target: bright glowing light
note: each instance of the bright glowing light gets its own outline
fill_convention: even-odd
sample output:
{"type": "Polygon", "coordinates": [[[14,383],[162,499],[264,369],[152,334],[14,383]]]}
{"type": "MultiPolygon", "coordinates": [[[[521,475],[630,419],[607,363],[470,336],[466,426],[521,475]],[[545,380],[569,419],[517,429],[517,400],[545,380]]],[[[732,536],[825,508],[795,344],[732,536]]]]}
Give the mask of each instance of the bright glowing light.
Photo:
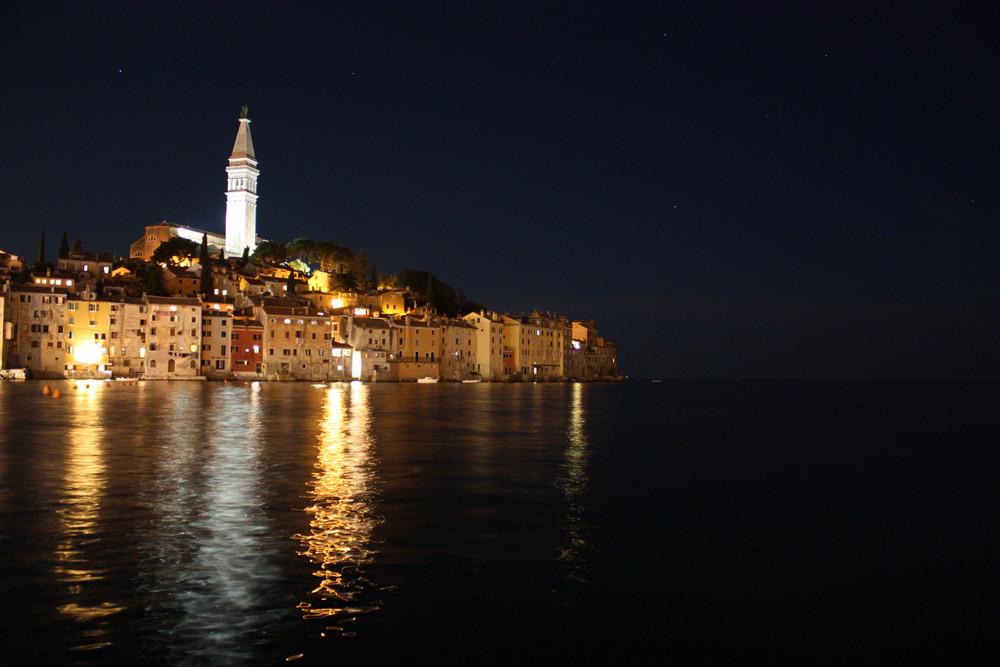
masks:
{"type": "Polygon", "coordinates": [[[291,319],[286,318],[285,320],[284,318],[284,324],[289,324],[291,323],[291,319]]]}
{"type": "Polygon", "coordinates": [[[74,358],[79,362],[85,364],[95,364],[99,362],[103,355],[103,348],[99,345],[95,343],[84,343],[75,348],[74,353],[74,358]]]}
{"type": "Polygon", "coordinates": [[[352,371],[351,371],[353,379],[360,379],[362,370],[362,362],[361,355],[360,354],[352,356],[352,371]]]}
{"type": "Polygon", "coordinates": [[[342,299],[340,298],[336,298],[331,301],[332,308],[339,308],[343,307],[344,304],[342,299]]]}
{"type": "Polygon", "coordinates": [[[183,227],[179,227],[176,231],[177,236],[193,242],[200,243],[202,239],[202,233],[196,232],[183,227]]]}

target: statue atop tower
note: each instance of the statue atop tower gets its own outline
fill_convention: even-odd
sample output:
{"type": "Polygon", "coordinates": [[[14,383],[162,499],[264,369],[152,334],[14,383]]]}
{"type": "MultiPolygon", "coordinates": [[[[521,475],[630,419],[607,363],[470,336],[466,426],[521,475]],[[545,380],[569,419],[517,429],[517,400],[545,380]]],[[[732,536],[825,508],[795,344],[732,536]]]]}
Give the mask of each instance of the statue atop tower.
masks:
{"type": "Polygon", "coordinates": [[[241,256],[246,248],[253,252],[256,246],[256,232],[257,180],[259,175],[249,127],[250,122],[246,105],[243,105],[233,150],[226,168],[227,173],[226,250],[227,256],[241,256]]]}

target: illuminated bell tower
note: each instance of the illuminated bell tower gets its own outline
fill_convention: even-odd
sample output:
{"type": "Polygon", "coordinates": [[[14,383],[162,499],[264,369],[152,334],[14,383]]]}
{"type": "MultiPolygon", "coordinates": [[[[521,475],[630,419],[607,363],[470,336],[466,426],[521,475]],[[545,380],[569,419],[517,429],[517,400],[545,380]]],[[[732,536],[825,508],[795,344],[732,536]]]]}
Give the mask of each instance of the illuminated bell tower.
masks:
{"type": "Polygon", "coordinates": [[[230,256],[241,256],[246,247],[252,253],[255,249],[256,230],[257,184],[259,172],[254,154],[252,140],[249,127],[250,120],[247,116],[247,107],[243,106],[233,151],[226,169],[228,182],[226,195],[227,199],[226,222],[226,254],[230,256]]]}

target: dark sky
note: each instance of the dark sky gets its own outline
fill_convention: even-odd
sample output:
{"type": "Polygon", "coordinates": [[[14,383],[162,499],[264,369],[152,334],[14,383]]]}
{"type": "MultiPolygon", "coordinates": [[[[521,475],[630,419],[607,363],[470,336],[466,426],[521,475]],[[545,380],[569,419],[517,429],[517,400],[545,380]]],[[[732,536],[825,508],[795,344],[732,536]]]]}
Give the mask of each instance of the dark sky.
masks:
{"type": "Polygon", "coordinates": [[[91,249],[124,253],[146,226],[162,219],[223,232],[225,171],[241,105],[248,104],[261,171],[258,234],[281,242],[304,236],[365,249],[383,272],[426,268],[480,303],[516,314],[537,307],[577,318],[591,318],[619,347],[620,368],[636,377],[996,378],[1000,371],[998,113],[998,21],[980,3],[758,2],[630,2],[19,3],[6,9],[0,28],[0,249],[35,257],[42,225],[54,250],[64,229],[91,249]]]}

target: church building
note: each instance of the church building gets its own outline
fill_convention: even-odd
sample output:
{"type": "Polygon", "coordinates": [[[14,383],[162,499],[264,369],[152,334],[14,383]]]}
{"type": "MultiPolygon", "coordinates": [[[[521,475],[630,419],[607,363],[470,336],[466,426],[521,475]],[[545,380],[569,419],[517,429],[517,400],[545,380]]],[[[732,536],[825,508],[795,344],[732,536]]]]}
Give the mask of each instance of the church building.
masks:
{"type": "Polygon", "coordinates": [[[251,254],[261,240],[256,234],[257,182],[259,176],[247,114],[247,109],[244,105],[239,122],[235,143],[226,168],[227,176],[225,234],[179,225],[165,221],[145,227],[145,235],[130,246],[130,257],[148,260],[159,245],[173,237],[181,237],[200,244],[204,234],[215,253],[224,248],[227,257],[240,257],[247,248],[251,254]]]}

